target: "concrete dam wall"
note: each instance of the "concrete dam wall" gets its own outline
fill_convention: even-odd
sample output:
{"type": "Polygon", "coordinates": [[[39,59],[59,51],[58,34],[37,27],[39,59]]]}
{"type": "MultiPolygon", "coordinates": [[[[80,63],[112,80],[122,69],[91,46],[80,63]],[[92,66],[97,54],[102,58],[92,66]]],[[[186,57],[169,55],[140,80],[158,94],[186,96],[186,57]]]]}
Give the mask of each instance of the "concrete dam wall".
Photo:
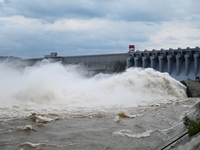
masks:
{"type": "Polygon", "coordinates": [[[88,68],[89,71],[103,72],[107,73],[118,72],[124,71],[126,67],[126,63],[127,53],[120,53],[118,54],[110,54],[94,55],[76,56],[62,57],[62,62],[66,64],[78,64],[82,65],[87,68],[88,68]]]}
{"type": "Polygon", "coordinates": [[[89,71],[92,71],[96,73],[102,72],[103,73],[104,73],[123,72],[126,68],[126,59],[128,55],[127,53],[106,54],[95,55],[91,55],[73,56],[57,56],[57,53],[51,53],[50,55],[46,55],[42,58],[38,58],[22,59],[17,57],[7,56],[0,56],[0,62],[5,61],[9,63],[14,62],[11,64],[17,67],[22,67],[31,66],[35,64],[40,61],[45,60],[43,59],[48,59],[54,62],[61,62],[64,64],[77,64],[83,67],[89,71]]]}
{"type": "Polygon", "coordinates": [[[88,70],[89,71],[91,71],[95,73],[100,73],[98,72],[106,73],[121,72],[125,70],[126,68],[126,59],[128,55],[127,53],[106,54],[95,55],[91,55],[73,56],[57,56],[57,53],[51,53],[50,55],[46,55],[42,58],[37,58],[23,59],[16,57],[9,57],[11,56],[5,57],[0,57],[0,61],[14,62],[13,65],[15,65],[17,67],[22,67],[31,66],[44,59],[48,59],[57,62],[61,62],[64,64],[77,64],[82,66],[88,70]]]}
{"type": "Polygon", "coordinates": [[[196,76],[200,76],[200,71],[199,67],[200,59],[200,49],[199,47],[193,48],[188,48],[184,49],[179,48],[177,49],[162,50],[164,49],[159,50],[145,51],[138,51],[131,53],[130,52],[127,58],[127,67],[138,67],[147,68],[149,67],[161,72],[167,72],[174,78],[180,81],[189,78],[194,80],[196,76]]]}

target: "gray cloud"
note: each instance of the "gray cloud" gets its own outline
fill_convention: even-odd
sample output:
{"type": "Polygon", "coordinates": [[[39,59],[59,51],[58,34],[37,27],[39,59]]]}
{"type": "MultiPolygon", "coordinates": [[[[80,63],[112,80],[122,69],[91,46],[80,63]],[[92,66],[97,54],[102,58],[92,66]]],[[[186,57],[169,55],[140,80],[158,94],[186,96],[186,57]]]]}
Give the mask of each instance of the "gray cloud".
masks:
{"type": "Polygon", "coordinates": [[[182,18],[192,14],[197,14],[200,12],[196,4],[200,2],[192,1],[181,2],[180,0],[176,1],[168,0],[170,1],[163,1],[153,0],[155,1],[143,0],[139,1],[135,0],[129,0],[125,1],[119,0],[112,1],[112,0],[105,1],[97,0],[78,0],[74,1],[66,0],[60,0],[54,1],[44,0],[40,1],[38,0],[32,1],[20,0],[5,0],[1,5],[3,12],[3,16],[21,15],[30,18],[34,18],[41,19],[47,21],[53,21],[65,18],[77,18],[81,19],[104,18],[116,20],[116,19],[120,20],[131,21],[141,21],[152,22],[167,21],[171,20],[175,18],[182,18]],[[191,12],[188,14],[187,12],[191,12]]]}
{"type": "MultiPolygon", "coordinates": [[[[62,55],[66,55],[95,54],[99,53],[120,52],[126,52],[129,44],[133,41],[138,43],[148,41],[148,37],[141,35],[142,31],[137,27],[135,26],[136,31],[132,33],[131,30],[132,26],[126,26],[125,24],[126,28],[121,28],[124,23],[120,23],[114,26],[115,22],[111,22],[110,24],[102,29],[98,30],[93,29],[93,30],[89,29],[83,30],[73,30],[75,31],[67,30],[60,31],[54,30],[48,30],[44,31],[45,25],[40,24],[40,27],[32,27],[31,24],[27,26],[23,26],[15,24],[10,23],[10,28],[7,23],[7,25],[4,29],[3,35],[7,35],[6,41],[7,45],[3,47],[13,47],[20,55],[25,57],[28,53],[29,56],[35,56],[35,57],[43,55],[52,51],[58,51],[62,55]]],[[[3,49],[2,44],[0,40],[0,48],[3,49]]],[[[11,53],[16,55],[17,54],[10,50],[11,53]]],[[[151,25],[149,29],[150,31],[151,25]]]]}
{"type": "Polygon", "coordinates": [[[52,51],[56,51],[61,55],[76,55],[118,52],[127,52],[129,44],[135,44],[137,49],[144,50],[142,49],[160,48],[164,46],[169,47],[178,46],[182,47],[185,46],[198,46],[199,38],[197,34],[189,35],[194,29],[200,32],[200,16],[199,1],[195,0],[176,1],[172,0],[164,1],[154,0],[152,1],[146,0],[78,0],[74,1],[64,0],[51,1],[47,0],[36,0],[32,1],[22,0],[4,0],[4,3],[0,2],[0,32],[0,49],[1,55],[12,55],[24,57],[40,57],[52,51]],[[181,35],[185,32],[188,32],[185,37],[180,39],[175,35],[181,35]]]}

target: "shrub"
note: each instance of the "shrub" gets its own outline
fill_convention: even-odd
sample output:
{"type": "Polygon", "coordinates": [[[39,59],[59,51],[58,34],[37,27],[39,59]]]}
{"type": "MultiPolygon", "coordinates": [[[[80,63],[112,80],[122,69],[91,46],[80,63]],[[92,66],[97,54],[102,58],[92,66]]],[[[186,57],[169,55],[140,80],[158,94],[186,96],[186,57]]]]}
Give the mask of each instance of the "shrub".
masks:
{"type": "Polygon", "coordinates": [[[187,116],[186,115],[183,119],[183,122],[186,127],[187,127],[189,136],[192,136],[200,132],[200,121],[198,118],[196,121],[191,119],[187,116]]]}

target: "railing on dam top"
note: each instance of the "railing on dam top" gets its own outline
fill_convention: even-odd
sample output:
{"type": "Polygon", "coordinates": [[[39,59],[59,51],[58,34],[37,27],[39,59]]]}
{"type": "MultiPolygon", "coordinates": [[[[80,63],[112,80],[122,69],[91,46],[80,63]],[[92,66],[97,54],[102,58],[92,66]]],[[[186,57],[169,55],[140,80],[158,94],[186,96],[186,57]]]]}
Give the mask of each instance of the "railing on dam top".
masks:
{"type": "Polygon", "coordinates": [[[127,58],[126,60],[127,64],[127,68],[132,67],[136,67],[149,68],[147,67],[153,68],[161,72],[167,72],[173,77],[178,80],[184,80],[188,78],[195,79],[195,76],[199,76],[200,74],[199,64],[200,62],[200,49],[199,47],[193,48],[189,48],[189,47],[185,49],[177,48],[179,49],[171,49],[167,50],[161,49],[162,50],[142,51],[138,51],[131,53],[129,53],[127,58]]]}

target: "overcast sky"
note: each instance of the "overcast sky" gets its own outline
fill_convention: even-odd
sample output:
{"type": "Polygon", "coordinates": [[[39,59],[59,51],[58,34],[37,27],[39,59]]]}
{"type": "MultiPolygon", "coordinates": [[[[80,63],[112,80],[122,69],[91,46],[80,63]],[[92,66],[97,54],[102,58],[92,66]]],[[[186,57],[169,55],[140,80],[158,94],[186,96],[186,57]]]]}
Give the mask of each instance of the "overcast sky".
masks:
{"type": "Polygon", "coordinates": [[[134,44],[137,50],[148,50],[165,48],[165,49],[182,47],[181,48],[200,46],[200,0],[0,0],[0,56],[15,56],[23,58],[37,57],[41,57],[52,52],[58,52],[58,55],[62,56],[81,55],[96,54],[119,53],[128,52],[128,44],[134,44]]]}

